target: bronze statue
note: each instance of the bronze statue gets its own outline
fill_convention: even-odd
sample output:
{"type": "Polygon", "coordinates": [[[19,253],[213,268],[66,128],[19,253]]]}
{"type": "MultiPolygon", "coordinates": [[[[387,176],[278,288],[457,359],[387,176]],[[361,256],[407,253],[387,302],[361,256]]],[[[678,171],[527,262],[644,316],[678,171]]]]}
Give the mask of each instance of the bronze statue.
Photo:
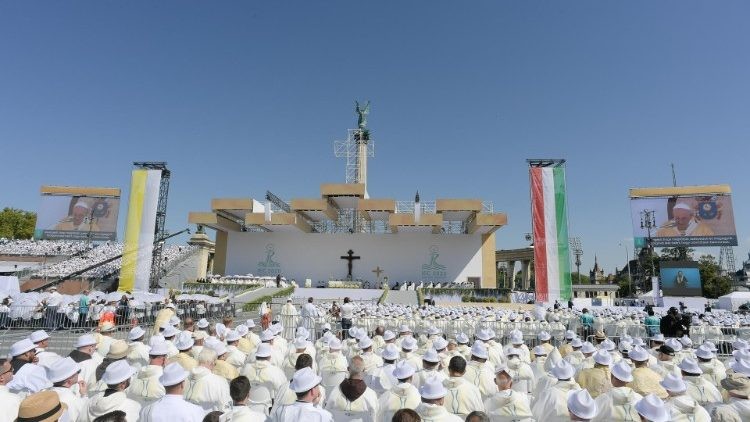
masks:
{"type": "Polygon", "coordinates": [[[355,102],[356,106],[355,110],[358,115],[358,128],[361,130],[365,130],[367,125],[367,114],[369,114],[370,102],[369,100],[362,108],[357,100],[355,102]]]}

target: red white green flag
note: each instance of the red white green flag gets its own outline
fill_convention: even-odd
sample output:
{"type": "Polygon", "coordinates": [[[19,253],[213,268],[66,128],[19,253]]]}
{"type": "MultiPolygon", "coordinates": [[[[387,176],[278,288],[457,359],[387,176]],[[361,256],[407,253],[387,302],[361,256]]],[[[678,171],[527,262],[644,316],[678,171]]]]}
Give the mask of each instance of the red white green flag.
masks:
{"type": "Polygon", "coordinates": [[[565,182],[565,167],[530,167],[532,214],[532,223],[534,235],[534,267],[536,302],[550,302],[561,299],[566,300],[570,299],[572,295],[567,213],[565,182]]]}

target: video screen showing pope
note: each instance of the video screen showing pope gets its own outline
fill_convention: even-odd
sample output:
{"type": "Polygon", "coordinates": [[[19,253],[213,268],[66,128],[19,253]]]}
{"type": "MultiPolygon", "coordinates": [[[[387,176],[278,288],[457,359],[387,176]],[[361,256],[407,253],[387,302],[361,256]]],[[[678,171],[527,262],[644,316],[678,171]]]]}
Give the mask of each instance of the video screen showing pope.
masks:
{"type": "Polygon", "coordinates": [[[636,247],[645,247],[650,236],[653,247],[737,246],[737,241],[731,197],[725,184],[713,189],[701,189],[709,187],[665,188],[650,189],[656,194],[662,193],[662,196],[652,196],[634,197],[634,190],[636,195],[648,189],[631,189],[631,214],[634,233],[634,239],[636,247]]]}
{"type": "Polygon", "coordinates": [[[86,240],[99,241],[116,240],[117,224],[120,203],[119,189],[109,189],[99,192],[90,188],[50,187],[42,187],[42,199],[38,214],[35,232],[35,238],[39,239],[62,240],[86,240]]]}

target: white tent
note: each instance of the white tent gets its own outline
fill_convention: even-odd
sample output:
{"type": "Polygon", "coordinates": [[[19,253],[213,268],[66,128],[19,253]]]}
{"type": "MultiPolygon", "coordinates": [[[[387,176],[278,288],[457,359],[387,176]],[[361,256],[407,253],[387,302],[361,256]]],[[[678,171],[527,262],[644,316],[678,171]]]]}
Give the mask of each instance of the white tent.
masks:
{"type": "Polygon", "coordinates": [[[734,292],[729,294],[722,296],[718,298],[718,307],[725,310],[734,311],[738,309],[742,305],[746,303],[750,302],[750,292],[734,292]]]}

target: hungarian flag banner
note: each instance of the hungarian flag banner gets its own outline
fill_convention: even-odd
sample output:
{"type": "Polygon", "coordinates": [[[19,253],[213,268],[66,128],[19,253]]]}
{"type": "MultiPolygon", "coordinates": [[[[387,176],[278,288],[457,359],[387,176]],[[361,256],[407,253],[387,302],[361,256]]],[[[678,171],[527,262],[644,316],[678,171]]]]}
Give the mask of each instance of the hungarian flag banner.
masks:
{"type": "Polygon", "coordinates": [[[534,237],[534,271],[536,302],[551,302],[558,299],[569,300],[572,296],[570,260],[565,181],[565,167],[530,167],[532,214],[532,222],[534,237]]]}

